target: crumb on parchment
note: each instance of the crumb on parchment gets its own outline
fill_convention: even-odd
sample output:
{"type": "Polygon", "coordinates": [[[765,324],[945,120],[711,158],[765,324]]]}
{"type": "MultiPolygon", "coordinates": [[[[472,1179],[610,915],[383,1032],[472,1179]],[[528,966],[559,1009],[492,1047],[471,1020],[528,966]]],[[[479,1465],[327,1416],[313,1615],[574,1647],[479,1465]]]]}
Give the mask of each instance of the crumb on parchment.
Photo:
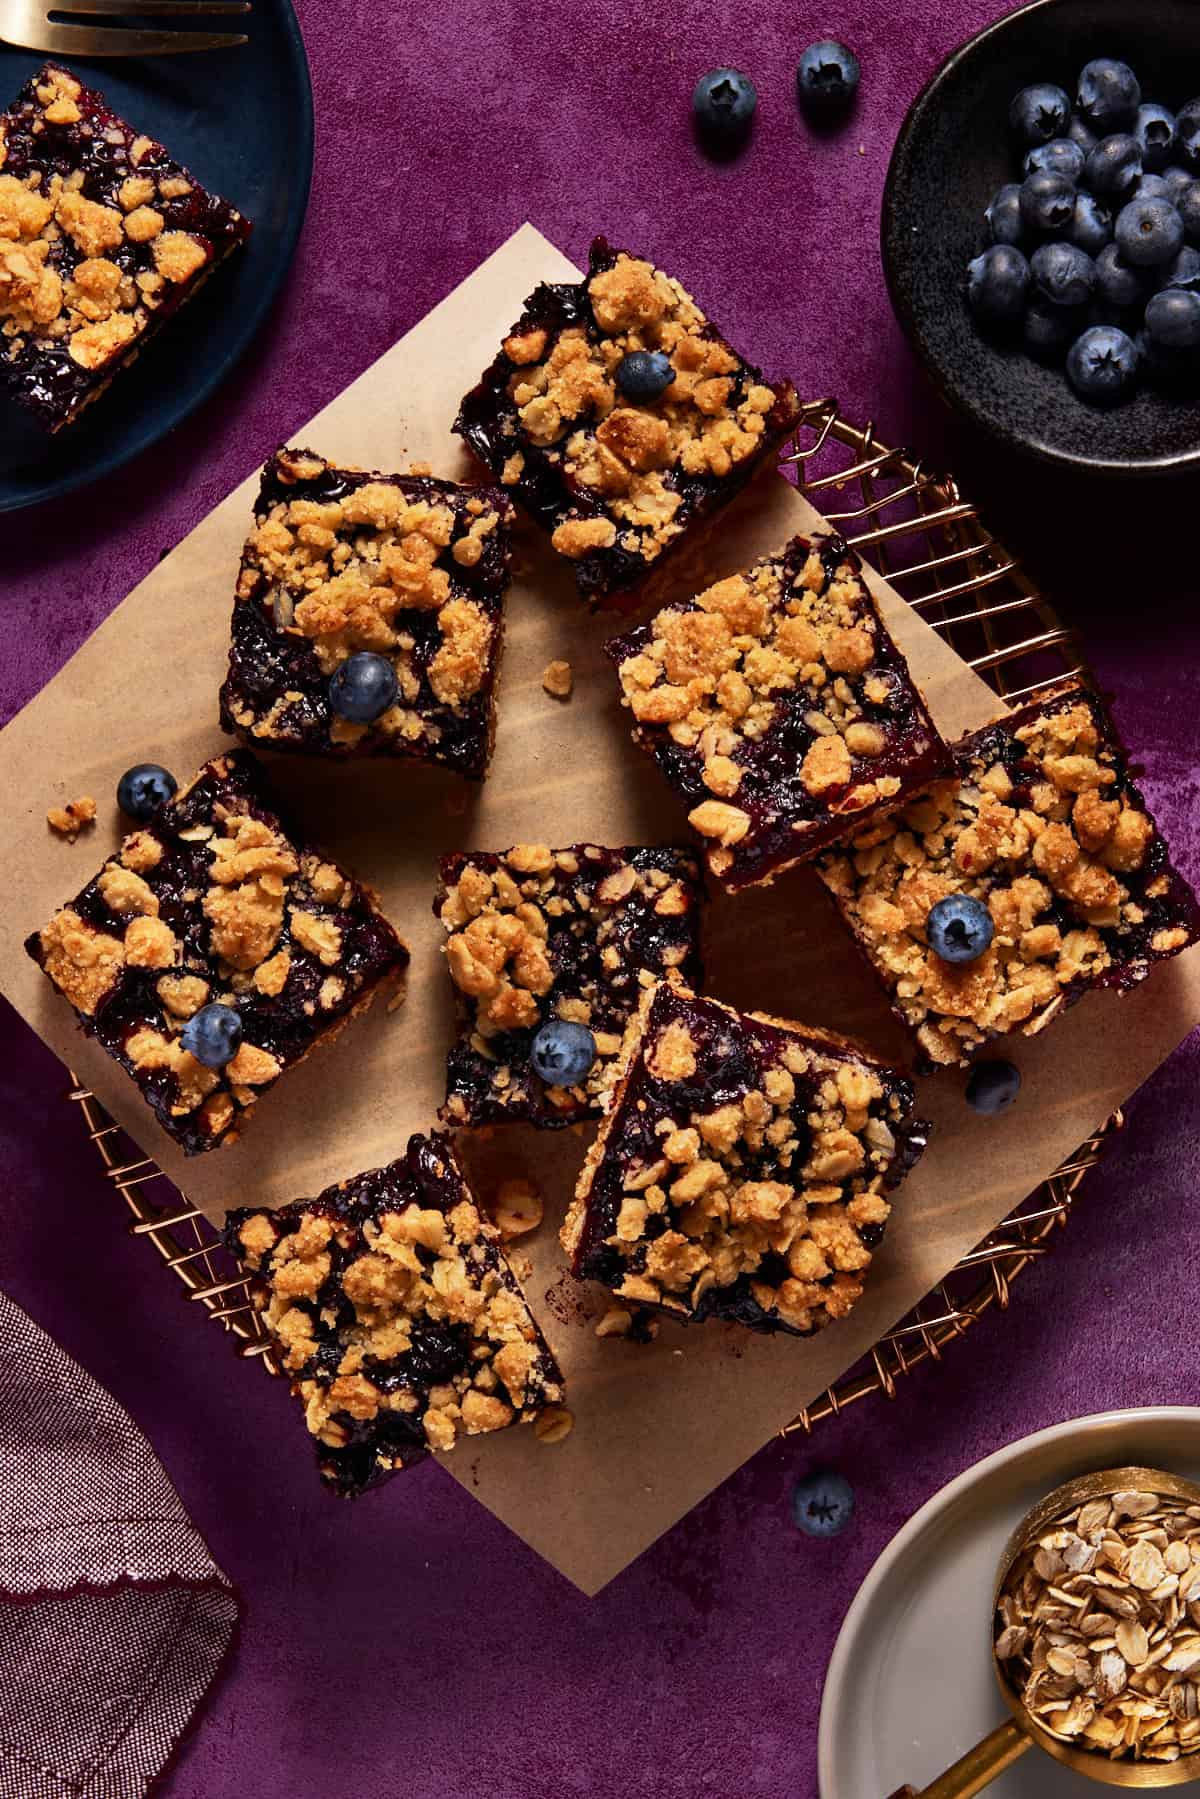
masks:
{"type": "Polygon", "coordinates": [[[573,670],[569,661],[562,659],[555,659],[548,663],[542,674],[542,686],[549,695],[564,700],[570,697],[573,687],[573,670]]]}
{"type": "Polygon", "coordinates": [[[62,807],[54,806],[49,809],[46,816],[49,829],[73,843],[80,832],[95,822],[97,811],[96,801],[91,795],[84,795],[62,807]]]}

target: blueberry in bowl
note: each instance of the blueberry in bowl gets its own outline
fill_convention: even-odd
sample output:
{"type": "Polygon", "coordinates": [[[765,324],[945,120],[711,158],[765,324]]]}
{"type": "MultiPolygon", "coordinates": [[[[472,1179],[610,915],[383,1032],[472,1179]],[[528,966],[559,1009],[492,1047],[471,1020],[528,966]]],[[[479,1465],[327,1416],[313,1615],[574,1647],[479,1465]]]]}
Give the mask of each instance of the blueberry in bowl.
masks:
{"type": "Polygon", "coordinates": [[[1152,334],[1145,315],[1152,299],[1168,291],[1200,299],[1200,272],[1183,252],[1200,246],[1200,112],[1200,32],[1193,0],[1035,0],[986,28],[948,58],[910,108],[893,153],[883,202],[882,246],[889,291],[902,329],[943,399],[1005,445],[1076,470],[1151,475],[1200,469],[1200,350],[1162,337],[1190,337],[1193,327],[1176,300],[1159,308],[1158,331],[1152,334]],[[1086,332],[1104,329],[1121,337],[1087,340],[1071,366],[1068,355],[1086,332]]]}

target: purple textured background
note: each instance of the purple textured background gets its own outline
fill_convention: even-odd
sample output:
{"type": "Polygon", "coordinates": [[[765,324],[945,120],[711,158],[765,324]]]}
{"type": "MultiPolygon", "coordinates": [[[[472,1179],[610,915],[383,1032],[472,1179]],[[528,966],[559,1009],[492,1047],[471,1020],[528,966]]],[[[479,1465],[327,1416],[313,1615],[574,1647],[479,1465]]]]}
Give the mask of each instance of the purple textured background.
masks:
{"type": "MultiPolygon", "coordinates": [[[[412,1799],[563,1799],[563,1795],[803,1799],[815,1790],[815,1728],[823,1673],[840,1619],[873,1557],[916,1506],[967,1464],[1024,1431],[1101,1406],[1195,1401],[1193,1201],[1200,1175],[1195,1125],[1200,1049],[1195,1036],[1144,1090],[1057,1251],[1020,1284],[1009,1320],[994,1316],[937,1368],[802,1440],[770,1446],[592,1602],[579,1596],[432,1465],[350,1509],[321,1494],[284,1390],[236,1361],[122,1224],[63,1094],[62,1069],[9,1012],[0,1019],[4,1143],[0,1165],[0,1282],[140,1420],[246,1607],[241,1650],[167,1784],[182,1799],[379,1793],[391,1779],[412,1799]],[[826,1545],[800,1537],[788,1518],[791,1484],[815,1460],[835,1462],[856,1482],[860,1514],[851,1532],[826,1545]]],[[[1116,497],[996,458],[950,425],[916,371],[890,315],[877,253],[877,211],[888,154],[907,104],[948,49],[1005,8],[992,0],[844,0],[820,16],[745,0],[648,8],[589,1],[456,0],[420,9],[361,0],[307,0],[301,9],[316,87],[318,138],[313,205],[288,294],[240,378],[146,462],[62,506],[0,522],[6,629],[0,638],[5,716],[29,698],[113,605],[237,480],[381,352],[526,217],[579,260],[594,229],[649,251],[694,287],[759,360],[957,471],[1079,627],[1147,768],[1147,788],[1187,872],[1200,878],[1196,753],[1200,666],[1194,554],[1170,493],[1116,497]],[[754,145],[732,166],[707,165],[690,140],[686,99],[699,72],[726,61],[750,70],[762,96],[754,145]],[[799,49],[828,32],[856,46],[865,70],[860,111],[842,135],[817,141],[798,121],[790,83],[799,49]]]]}

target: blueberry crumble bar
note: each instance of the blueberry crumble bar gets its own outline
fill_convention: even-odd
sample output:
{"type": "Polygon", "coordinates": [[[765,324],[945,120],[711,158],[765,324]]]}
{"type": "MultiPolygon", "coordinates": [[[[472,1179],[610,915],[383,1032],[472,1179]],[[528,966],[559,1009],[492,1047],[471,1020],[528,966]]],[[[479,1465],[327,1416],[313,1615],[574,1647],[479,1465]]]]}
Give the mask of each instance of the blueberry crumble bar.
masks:
{"type": "Polygon", "coordinates": [[[191,1155],[234,1140],[245,1113],[284,1072],[371,1002],[382,976],[404,969],[409,955],[366,888],[299,838],[281,817],[252,757],[240,750],[212,761],[151,820],[129,835],[102,870],[24,946],[76,1012],[80,1025],[131,1075],[165,1131],[191,1155]]]}
{"type": "Polygon", "coordinates": [[[520,844],[502,853],[456,853],[443,859],[435,909],[447,933],[445,954],[456,997],[459,1033],[447,1059],[447,1097],[442,1116],[449,1123],[474,1125],[505,1120],[555,1127],[600,1114],[626,1026],[646,985],[666,975],[698,984],[700,913],[704,898],[703,878],[694,855],[677,847],[610,849],[586,843],[555,851],[542,844],[520,844]],[[557,1036],[574,1040],[581,1050],[578,1062],[547,1066],[542,1054],[557,1036]]]}
{"type": "Polygon", "coordinates": [[[308,450],[279,451],[266,465],[236,591],[228,676],[221,691],[221,724],[249,743],[325,756],[388,755],[437,762],[470,777],[483,777],[490,756],[494,724],[494,692],[503,634],[502,604],[510,562],[510,501],[499,489],[462,486],[425,476],[386,475],[336,467],[308,450]],[[378,704],[349,708],[336,696],[336,683],[365,656],[386,684],[378,704]]]}
{"type": "Polygon", "coordinates": [[[732,890],[763,883],[847,833],[848,824],[892,808],[949,768],[949,754],[844,541],[835,536],[812,540],[797,536],[780,552],[704,590],[691,602],[666,608],[647,624],[611,641],[605,649],[619,671],[624,703],[634,715],[634,741],[653,755],[665,777],[689,808],[689,823],[706,840],[708,867],[732,890]]]}
{"type": "Polygon", "coordinates": [[[1129,989],[1200,936],[1200,913],[1130,775],[1126,754],[1099,699],[1073,682],[962,740],[953,750],[958,780],[939,783],[896,815],[872,825],[819,863],[821,875],[890,995],[895,1011],[916,1034],[925,1067],[965,1064],[980,1045],[1008,1032],[1034,1036],[1090,988],[1129,989]],[[930,911],[953,896],[973,902],[985,925],[979,952],[966,961],[949,961],[931,946],[930,911]]]}
{"type": "Polygon", "coordinates": [[[728,502],[795,426],[800,408],[790,382],[768,385],[759,371],[728,345],[681,285],[649,263],[595,239],[587,278],[578,284],[545,284],[535,291],[480,383],[463,400],[454,429],[541,526],[552,534],[553,548],[574,563],[578,591],[592,603],[628,606],[661,558],[728,502]]]}
{"type": "Polygon", "coordinates": [[[65,69],[49,63],[30,79],[0,120],[0,391],[23,405],[52,433],[71,423],[225,259],[247,239],[251,225],[231,204],[206,192],[162,146],[115,115],[102,97],[65,69]]]}
{"type": "Polygon", "coordinates": [[[543,1418],[563,1397],[562,1377],[502,1251],[498,1231],[482,1218],[457,1163],[448,1137],[413,1135],[402,1158],[275,1211],[238,1210],[226,1219],[226,1242],[250,1275],[251,1297],[268,1330],[314,1437],[321,1476],[338,1494],[353,1497],[435,1451],[448,1451],[456,1440],[543,1418]]]}
{"type": "Polygon", "coordinates": [[[602,1282],[627,1304],[659,1308],[687,1322],[718,1318],[768,1332],[811,1333],[847,1313],[860,1296],[867,1270],[891,1210],[886,1195],[903,1179],[924,1149],[928,1127],[913,1120],[913,1088],[905,1078],[839,1036],[756,1013],[745,1014],[666,982],[646,992],[623,1045],[615,1097],[584,1167],[561,1236],[577,1276],[602,1282]]]}

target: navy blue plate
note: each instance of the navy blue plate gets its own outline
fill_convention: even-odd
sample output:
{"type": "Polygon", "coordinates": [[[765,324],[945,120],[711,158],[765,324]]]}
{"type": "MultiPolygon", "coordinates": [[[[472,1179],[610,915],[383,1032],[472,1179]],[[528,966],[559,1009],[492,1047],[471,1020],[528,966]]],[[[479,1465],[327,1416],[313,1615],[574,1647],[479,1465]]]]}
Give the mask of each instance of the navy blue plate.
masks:
{"type": "MultiPolygon", "coordinates": [[[[232,201],[255,224],[250,240],[211,279],[78,424],[51,439],[9,404],[0,409],[0,512],[17,510],[67,493],[119,468],[182,422],[228,376],[264,319],[288,270],[303,222],[311,183],[313,155],[313,102],[306,55],[290,0],[254,0],[253,11],[235,27],[246,31],[250,43],[238,49],[167,58],[68,62],[87,84],[99,89],[118,113],[165,145],[205,186],[232,201]]],[[[0,44],[0,105],[5,105],[47,58],[0,44]]]]}
{"type": "Polygon", "coordinates": [[[991,436],[1010,446],[1075,470],[1131,475],[1195,472],[1200,465],[1200,408],[1193,398],[1171,397],[1144,386],[1131,401],[1106,411],[1088,405],[1073,393],[1062,369],[1036,363],[1019,348],[996,345],[980,335],[968,311],[963,291],[966,263],[983,246],[983,210],[998,185],[1013,178],[1014,160],[1006,131],[1007,108],[1017,89],[1036,80],[1053,81],[1074,93],[1078,71],[1090,58],[1107,54],[1128,60],[1138,72],[1146,95],[1176,107],[1200,93],[1200,3],[1189,0],[1037,0],[986,28],[949,57],[915,101],[902,127],[891,161],[883,203],[882,244],[886,278],[899,323],[942,396],[991,436]]]}

